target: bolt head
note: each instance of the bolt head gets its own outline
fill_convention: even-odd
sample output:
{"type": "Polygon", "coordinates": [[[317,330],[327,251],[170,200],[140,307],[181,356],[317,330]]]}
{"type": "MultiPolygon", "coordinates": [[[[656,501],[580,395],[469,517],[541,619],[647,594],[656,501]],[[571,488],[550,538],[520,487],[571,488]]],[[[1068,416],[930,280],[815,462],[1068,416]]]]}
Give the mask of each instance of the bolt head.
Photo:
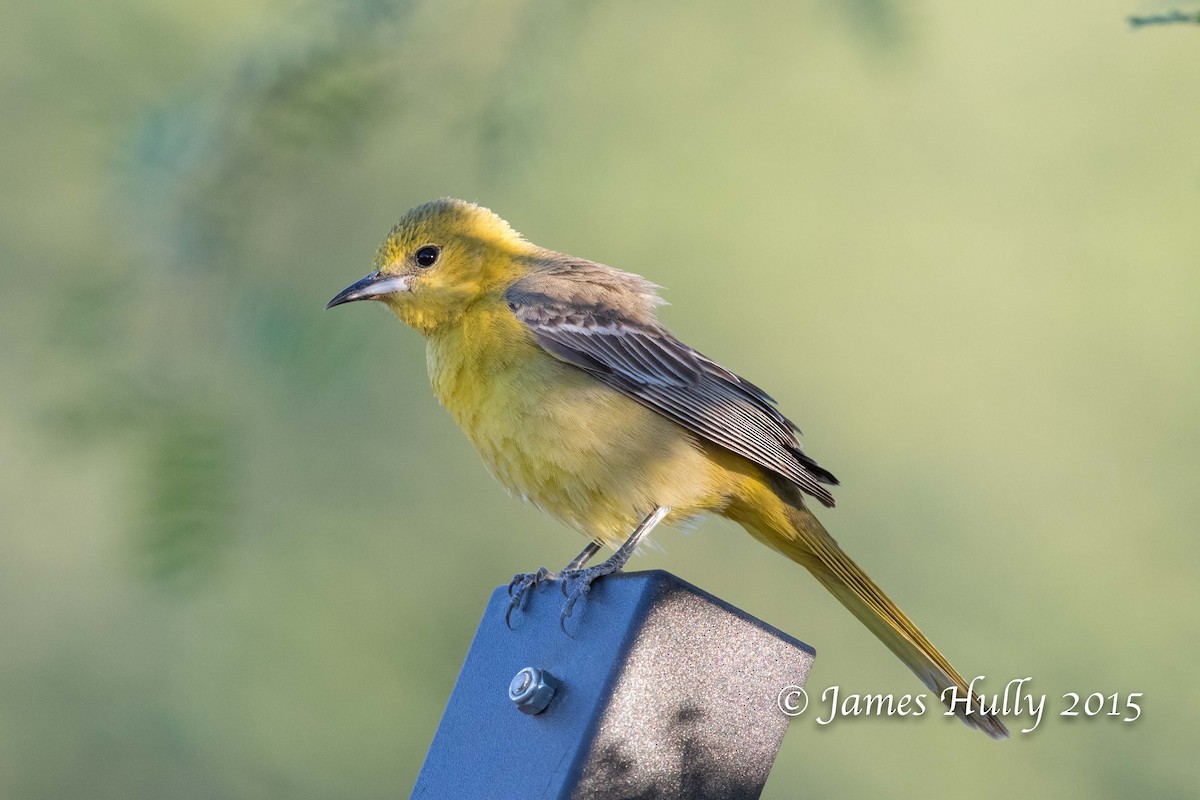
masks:
{"type": "Polygon", "coordinates": [[[531,667],[526,667],[519,671],[510,682],[508,693],[510,699],[521,712],[531,715],[535,715],[544,711],[549,704],[560,683],[545,670],[531,667]]]}

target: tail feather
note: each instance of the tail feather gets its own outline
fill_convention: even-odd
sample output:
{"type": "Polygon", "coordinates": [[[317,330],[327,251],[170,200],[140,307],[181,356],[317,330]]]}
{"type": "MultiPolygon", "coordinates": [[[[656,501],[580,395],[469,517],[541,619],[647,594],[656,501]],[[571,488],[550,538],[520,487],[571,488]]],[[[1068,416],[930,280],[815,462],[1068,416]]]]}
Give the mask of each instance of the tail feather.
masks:
{"type": "Polygon", "coordinates": [[[971,713],[965,714],[961,702],[954,710],[963,721],[995,738],[1006,738],[1009,732],[993,712],[982,710],[982,700],[970,690],[967,683],[916,626],[846,554],[815,517],[800,503],[785,503],[789,530],[779,530],[780,525],[763,521],[742,520],[753,535],[808,569],[825,587],[921,679],[941,700],[943,692],[951,687],[958,687],[958,697],[972,696],[971,713]]]}

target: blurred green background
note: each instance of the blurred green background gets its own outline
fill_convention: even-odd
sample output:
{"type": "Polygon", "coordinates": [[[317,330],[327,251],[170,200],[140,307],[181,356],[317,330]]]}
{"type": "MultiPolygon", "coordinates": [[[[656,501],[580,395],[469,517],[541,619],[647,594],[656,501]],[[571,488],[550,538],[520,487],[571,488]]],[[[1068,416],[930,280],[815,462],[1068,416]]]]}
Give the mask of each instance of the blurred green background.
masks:
{"type": "MultiPolygon", "coordinates": [[[[430,394],[420,340],[378,307],[321,312],[327,298],[368,271],[376,243],[405,208],[443,194],[490,205],[535,242],[642,273],[667,287],[664,319],[682,338],[766,387],[805,429],[807,449],[844,481],[825,524],[968,676],[1031,677],[1049,705],[1037,732],[998,744],[941,716],[817,726],[810,715],[793,722],[765,796],[1194,797],[1200,607],[1197,450],[1200,446],[1199,26],[1128,30],[1126,15],[1168,9],[1166,3],[966,4],[950,2],[630,3],[216,0],[206,3],[44,1],[0,8],[0,260],[0,798],[381,798],[407,796],[489,592],[517,570],[566,561],[581,543],[557,524],[505,497],[430,394]],[[1067,692],[1145,692],[1138,722],[1057,718],[1067,692]]],[[[635,568],[666,568],[817,646],[811,689],[907,693],[922,687],[806,574],[727,523],[708,520],[690,537],[666,530],[635,568]]]]}

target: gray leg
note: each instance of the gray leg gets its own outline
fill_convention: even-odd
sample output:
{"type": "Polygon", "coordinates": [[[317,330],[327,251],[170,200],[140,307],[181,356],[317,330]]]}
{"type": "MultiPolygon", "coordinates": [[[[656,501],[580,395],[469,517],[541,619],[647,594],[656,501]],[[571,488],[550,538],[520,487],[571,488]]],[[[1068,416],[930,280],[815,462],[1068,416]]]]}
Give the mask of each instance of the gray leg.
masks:
{"type": "Polygon", "coordinates": [[[562,581],[562,592],[568,599],[563,608],[560,624],[564,631],[566,619],[572,615],[575,604],[589,592],[591,583],[600,577],[620,571],[625,565],[640,544],[667,515],[672,510],[668,507],[659,506],[643,520],[628,538],[609,559],[593,567],[583,569],[581,564],[586,563],[587,558],[576,568],[572,569],[574,562],[558,576],[562,581]]]}
{"type": "Polygon", "coordinates": [[[601,544],[593,540],[559,573],[554,573],[543,567],[532,573],[517,573],[509,584],[508,591],[511,601],[505,616],[506,625],[511,628],[511,614],[515,610],[522,607],[530,589],[540,587],[543,583],[559,579],[559,575],[577,572],[583,568],[588,562],[601,548],[601,544]]]}
{"type": "Polygon", "coordinates": [[[601,548],[602,546],[599,542],[591,541],[583,551],[562,570],[563,573],[576,571],[582,569],[601,548]]]}

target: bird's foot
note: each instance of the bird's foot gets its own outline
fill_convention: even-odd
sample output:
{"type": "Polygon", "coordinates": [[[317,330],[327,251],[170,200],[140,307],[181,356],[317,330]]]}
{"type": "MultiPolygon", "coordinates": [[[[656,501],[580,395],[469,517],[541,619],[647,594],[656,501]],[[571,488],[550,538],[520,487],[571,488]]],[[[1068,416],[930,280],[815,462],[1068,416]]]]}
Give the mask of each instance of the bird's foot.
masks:
{"type": "Polygon", "coordinates": [[[587,568],[574,570],[565,570],[558,576],[562,592],[567,599],[563,607],[560,618],[560,626],[566,634],[566,620],[572,616],[576,604],[587,596],[594,581],[600,578],[620,571],[624,565],[624,560],[611,558],[595,566],[587,568]]]}
{"type": "Polygon", "coordinates": [[[533,573],[519,573],[514,576],[508,587],[508,593],[511,599],[510,604],[505,616],[506,625],[511,629],[511,616],[514,610],[522,609],[531,589],[539,589],[545,583],[555,580],[558,576],[543,566],[533,573]]]}

